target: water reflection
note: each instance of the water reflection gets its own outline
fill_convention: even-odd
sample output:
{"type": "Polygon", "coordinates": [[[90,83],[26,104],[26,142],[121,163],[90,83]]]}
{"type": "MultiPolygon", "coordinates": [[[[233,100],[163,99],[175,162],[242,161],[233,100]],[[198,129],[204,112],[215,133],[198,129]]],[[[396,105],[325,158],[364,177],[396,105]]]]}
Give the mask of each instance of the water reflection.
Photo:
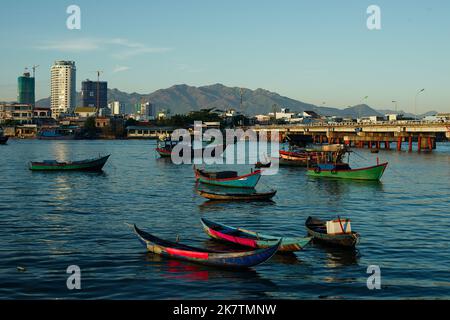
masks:
{"type": "Polygon", "coordinates": [[[363,188],[367,191],[378,192],[383,192],[383,183],[380,181],[370,181],[358,180],[338,179],[328,178],[312,177],[308,177],[307,183],[319,192],[324,192],[337,198],[341,200],[341,196],[347,196],[350,191],[355,188],[363,188]]]}
{"type": "Polygon", "coordinates": [[[313,246],[325,252],[326,256],[326,261],[325,263],[328,268],[337,268],[347,266],[358,265],[360,254],[357,249],[345,249],[337,247],[331,247],[318,243],[314,243],[313,246]]]}
{"type": "Polygon", "coordinates": [[[231,270],[222,268],[217,268],[206,266],[196,264],[179,260],[168,259],[159,255],[151,253],[143,253],[143,259],[149,267],[156,268],[160,272],[160,276],[164,278],[171,279],[184,280],[194,282],[207,282],[221,280],[228,282],[237,288],[241,289],[247,287],[251,284],[252,288],[263,287],[265,290],[258,290],[258,294],[260,298],[264,298],[268,295],[263,291],[272,291],[277,288],[276,284],[270,280],[262,277],[256,270],[251,268],[247,269],[235,269],[231,270]]]}

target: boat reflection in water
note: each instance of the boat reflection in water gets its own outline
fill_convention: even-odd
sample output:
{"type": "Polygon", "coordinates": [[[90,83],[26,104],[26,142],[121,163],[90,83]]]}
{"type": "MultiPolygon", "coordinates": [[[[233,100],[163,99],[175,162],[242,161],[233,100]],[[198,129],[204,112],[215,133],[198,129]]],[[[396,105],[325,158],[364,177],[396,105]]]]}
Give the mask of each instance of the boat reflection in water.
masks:
{"type": "Polygon", "coordinates": [[[200,282],[201,288],[204,288],[204,282],[225,282],[232,285],[237,292],[245,290],[248,296],[259,299],[270,299],[270,296],[265,292],[271,292],[278,291],[278,286],[272,281],[263,277],[254,269],[242,269],[234,270],[220,269],[178,260],[167,259],[158,255],[150,253],[144,253],[142,257],[146,261],[151,273],[158,273],[159,276],[171,280],[180,280],[192,282],[194,284],[200,282]]]}

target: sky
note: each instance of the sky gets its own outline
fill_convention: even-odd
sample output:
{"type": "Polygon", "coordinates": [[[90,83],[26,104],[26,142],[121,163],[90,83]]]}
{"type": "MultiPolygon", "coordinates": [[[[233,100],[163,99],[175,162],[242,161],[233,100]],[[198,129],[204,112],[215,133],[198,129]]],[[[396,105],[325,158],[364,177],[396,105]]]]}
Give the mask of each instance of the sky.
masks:
{"type": "Polygon", "coordinates": [[[19,0],[2,2],[0,13],[0,101],[17,100],[17,78],[27,66],[38,65],[36,80],[36,95],[38,99],[50,96],[50,68],[55,60],[75,60],[77,68],[77,90],[84,79],[96,80],[96,70],[102,70],[101,79],[108,81],[108,87],[128,92],[148,93],[177,84],[200,86],[218,83],[252,89],[263,88],[303,102],[341,108],[366,103],[378,109],[394,109],[393,101],[397,101],[398,109],[419,113],[429,111],[450,112],[450,0],[419,1],[415,0],[320,0],[316,1],[292,0],[269,1],[265,0],[127,0],[66,1],[56,0],[19,0]],[[69,30],[65,22],[71,15],[65,12],[71,4],[81,8],[81,30],[69,30]],[[381,30],[368,30],[367,25],[369,5],[377,5],[381,10],[381,30]],[[425,92],[416,95],[424,87],[425,92]]]}

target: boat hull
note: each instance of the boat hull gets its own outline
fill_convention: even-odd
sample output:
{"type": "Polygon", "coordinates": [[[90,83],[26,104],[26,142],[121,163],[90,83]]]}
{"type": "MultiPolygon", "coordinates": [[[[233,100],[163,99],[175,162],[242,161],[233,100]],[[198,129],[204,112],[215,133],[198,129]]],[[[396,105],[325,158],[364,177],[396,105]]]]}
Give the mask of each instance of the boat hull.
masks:
{"type": "Polygon", "coordinates": [[[281,240],[281,243],[278,249],[278,252],[293,252],[302,250],[311,240],[311,237],[302,238],[300,237],[293,237],[281,238],[268,235],[265,235],[239,228],[235,228],[213,222],[203,218],[201,220],[205,233],[209,235],[212,238],[219,241],[257,249],[267,248],[271,247],[281,240]]]}
{"type": "Polygon", "coordinates": [[[207,199],[215,201],[269,201],[275,196],[277,192],[275,191],[264,193],[260,193],[238,194],[223,194],[208,192],[201,190],[197,190],[197,194],[207,199]]]}
{"type": "Polygon", "coordinates": [[[384,172],[387,167],[388,163],[384,163],[376,166],[366,168],[346,170],[325,170],[317,168],[309,168],[307,174],[308,176],[317,177],[335,178],[340,179],[362,180],[375,181],[380,180],[384,172]]]}
{"type": "Polygon", "coordinates": [[[9,138],[10,137],[6,137],[2,136],[1,138],[0,136],[0,145],[5,144],[6,144],[9,138]]]}
{"type": "Polygon", "coordinates": [[[201,174],[199,170],[195,169],[196,180],[204,184],[214,185],[219,186],[231,188],[244,188],[251,189],[255,188],[259,181],[261,177],[261,172],[262,171],[258,170],[247,175],[232,178],[220,179],[215,179],[201,174]]]}
{"type": "Polygon", "coordinates": [[[30,162],[30,170],[35,171],[101,171],[106,163],[110,156],[108,156],[88,161],[82,161],[70,163],[61,163],[53,164],[42,162],[30,162]]]}
{"type": "Polygon", "coordinates": [[[277,252],[280,242],[270,248],[251,251],[239,252],[218,252],[191,247],[168,241],[162,240],[143,231],[134,226],[134,231],[143,245],[145,246],[148,251],[162,256],[168,258],[186,261],[209,266],[224,268],[249,268],[260,264],[268,260],[277,252]]]}
{"type": "Polygon", "coordinates": [[[314,238],[313,240],[321,243],[327,245],[337,247],[348,248],[353,249],[359,242],[360,237],[358,233],[354,232],[348,234],[344,234],[330,235],[323,231],[326,230],[325,222],[322,223],[322,231],[317,227],[311,222],[316,219],[309,217],[306,222],[305,226],[309,235],[314,238]]]}

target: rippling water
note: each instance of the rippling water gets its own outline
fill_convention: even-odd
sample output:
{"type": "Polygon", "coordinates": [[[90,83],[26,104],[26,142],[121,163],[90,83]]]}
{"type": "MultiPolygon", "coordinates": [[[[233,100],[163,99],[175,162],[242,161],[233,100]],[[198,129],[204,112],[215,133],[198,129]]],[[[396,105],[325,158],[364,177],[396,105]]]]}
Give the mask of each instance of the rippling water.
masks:
{"type": "MultiPolygon", "coordinates": [[[[424,154],[390,151],[382,151],[376,156],[391,163],[380,183],[327,180],[306,177],[304,168],[281,168],[278,175],[262,178],[262,188],[273,187],[279,191],[273,203],[240,203],[210,204],[195,194],[192,167],[172,165],[168,160],[158,159],[154,151],[155,141],[40,141],[14,140],[0,149],[0,299],[38,299],[42,298],[83,299],[304,299],[327,299],[450,298],[450,144],[439,144],[436,153],[424,154]],[[338,215],[351,218],[353,228],[363,236],[357,255],[313,245],[293,256],[276,256],[267,263],[247,271],[225,271],[161,258],[147,253],[125,223],[133,223],[166,239],[175,240],[178,234],[184,243],[221,249],[203,233],[199,220],[202,216],[228,224],[277,235],[305,235],[304,221],[310,215],[326,218],[338,215]],[[112,153],[103,173],[41,173],[28,171],[27,166],[29,160],[90,158],[99,154],[112,153]],[[66,286],[68,265],[79,265],[82,273],[82,291],[69,291],[66,286]],[[380,265],[382,290],[370,291],[366,285],[368,265],[380,265]],[[26,268],[24,272],[17,271],[18,266],[26,268]]],[[[373,164],[375,156],[364,150],[357,150],[350,158],[354,166],[373,164]]],[[[241,167],[241,173],[250,168],[241,167]]]]}

